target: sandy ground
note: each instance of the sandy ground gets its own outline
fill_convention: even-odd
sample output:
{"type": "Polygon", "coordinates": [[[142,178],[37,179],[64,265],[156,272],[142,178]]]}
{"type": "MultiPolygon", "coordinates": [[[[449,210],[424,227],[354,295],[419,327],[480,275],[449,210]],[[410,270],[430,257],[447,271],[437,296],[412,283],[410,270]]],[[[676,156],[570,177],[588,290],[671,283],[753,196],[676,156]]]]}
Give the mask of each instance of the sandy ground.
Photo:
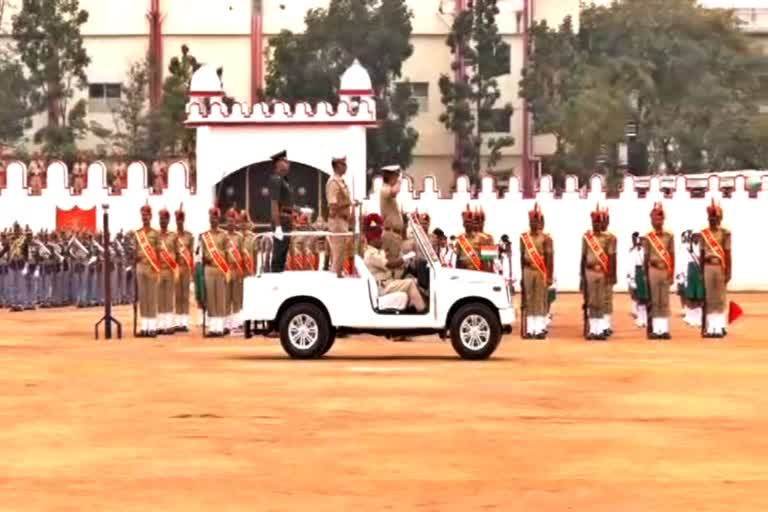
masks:
{"type": "MultiPolygon", "coordinates": [[[[768,509],[768,295],[745,295],[735,298],[748,311],[725,342],[704,341],[676,320],[672,342],[651,343],[632,325],[626,296],[617,297],[618,334],[611,343],[589,343],[580,339],[579,297],[560,296],[551,342],[521,341],[516,335],[506,337],[492,361],[475,363],[457,360],[449,344],[424,337],[406,344],[363,338],[341,340],[324,361],[287,361],[276,340],[204,340],[197,336],[96,343],[91,336],[98,310],[47,310],[31,313],[0,313],[0,510],[111,511],[345,511],[349,510],[500,511],[763,511],[768,509]]],[[[130,309],[121,307],[119,316],[130,325],[130,309]]]]}

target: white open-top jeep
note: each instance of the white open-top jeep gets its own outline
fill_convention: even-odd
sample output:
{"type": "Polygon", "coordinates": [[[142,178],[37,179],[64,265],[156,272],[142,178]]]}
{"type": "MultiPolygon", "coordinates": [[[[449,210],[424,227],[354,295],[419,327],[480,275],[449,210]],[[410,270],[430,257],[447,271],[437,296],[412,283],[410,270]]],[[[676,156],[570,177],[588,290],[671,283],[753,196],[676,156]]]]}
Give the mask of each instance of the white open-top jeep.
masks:
{"type": "Polygon", "coordinates": [[[340,278],[330,272],[299,272],[265,273],[245,279],[243,313],[246,337],[277,331],[283,348],[292,358],[320,358],[331,349],[338,333],[366,333],[391,337],[414,335],[437,334],[442,339],[450,337],[454,350],[464,359],[487,359],[496,349],[503,334],[511,332],[515,315],[510,294],[502,275],[443,267],[426,234],[416,220],[409,217],[409,227],[416,241],[419,284],[427,295],[428,310],[421,314],[406,309],[407,297],[404,291],[380,296],[378,285],[360,256],[354,257],[358,277],[340,278]]]}

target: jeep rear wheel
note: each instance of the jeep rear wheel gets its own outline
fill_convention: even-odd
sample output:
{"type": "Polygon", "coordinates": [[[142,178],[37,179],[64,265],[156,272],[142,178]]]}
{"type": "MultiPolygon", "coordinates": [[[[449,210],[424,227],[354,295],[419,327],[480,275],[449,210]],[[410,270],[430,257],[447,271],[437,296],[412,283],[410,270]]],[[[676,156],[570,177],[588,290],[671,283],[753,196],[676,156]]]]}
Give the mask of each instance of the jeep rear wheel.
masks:
{"type": "Polygon", "coordinates": [[[483,304],[468,304],[461,307],[453,316],[449,327],[452,345],[457,354],[464,359],[473,360],[481,360],[489,358],[495,351],[501,339],[501,326],[498,318],[490,308],[483,304]]]}
{"type": "Polygon", "coordinates": [[[281,344],[284,350],[290,357],[298,359],[310,359],[322,357],[331,338],[330,322],[324,312],[314,304],[300,303],[289,307],[281,317],[279,323],[279,329],[281,344]]]}

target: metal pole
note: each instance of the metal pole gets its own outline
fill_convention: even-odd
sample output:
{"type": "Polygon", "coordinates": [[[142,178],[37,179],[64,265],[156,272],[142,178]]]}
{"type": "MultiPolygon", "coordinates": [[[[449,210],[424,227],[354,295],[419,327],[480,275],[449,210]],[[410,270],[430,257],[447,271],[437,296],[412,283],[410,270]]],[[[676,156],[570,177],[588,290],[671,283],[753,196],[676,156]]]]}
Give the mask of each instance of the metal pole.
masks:
{"type": "MultiPolygon", "coordinates": [[[[522,106],[523,126],[522,157],[522,172],[523,198],[532,198],[534,194],[533,180],[532,171],[530,163],[530,128],[528,102],[523,98],[522,106]]],[[[523,28],[523,54],[522,58],[523,64],[523,68],[527,69],[529,61],[529,37],[530,17],[532,9],[531,0],[523,0],[523,14],[522,18],[523,28]]]]}
{"type": "Polygon", "coordinates": [[[112,315],[112,295],[110,270],[111,264],[110,245],[109,216],[108,212],[109,208],[109,204],[103,204],[103,232],[102,245],[104,249],[103,274],[104,282],[104,288],[105,310],[104,315],[95,326],[95,339],[99,339],[98,329],[100,324],[104,323],[104,329],[105,339],[112,340],[112,323],[114,322],[117,327],[117,335],[118,339],[122,339],[122,331],[121,324],[112,315]]]}

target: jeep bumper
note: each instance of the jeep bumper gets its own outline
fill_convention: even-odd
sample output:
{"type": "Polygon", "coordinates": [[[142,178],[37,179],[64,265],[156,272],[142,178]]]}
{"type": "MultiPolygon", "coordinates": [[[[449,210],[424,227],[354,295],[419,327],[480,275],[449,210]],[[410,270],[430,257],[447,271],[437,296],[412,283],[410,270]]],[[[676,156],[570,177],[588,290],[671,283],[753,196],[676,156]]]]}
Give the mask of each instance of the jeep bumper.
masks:
{"type": "Polygon", "coordinates": [[[512,308],[499,309],[499,317],[502,328],[502,333],[508,334],[512,332],[512,326],[514,319],[514,309],[512,308]]]}

